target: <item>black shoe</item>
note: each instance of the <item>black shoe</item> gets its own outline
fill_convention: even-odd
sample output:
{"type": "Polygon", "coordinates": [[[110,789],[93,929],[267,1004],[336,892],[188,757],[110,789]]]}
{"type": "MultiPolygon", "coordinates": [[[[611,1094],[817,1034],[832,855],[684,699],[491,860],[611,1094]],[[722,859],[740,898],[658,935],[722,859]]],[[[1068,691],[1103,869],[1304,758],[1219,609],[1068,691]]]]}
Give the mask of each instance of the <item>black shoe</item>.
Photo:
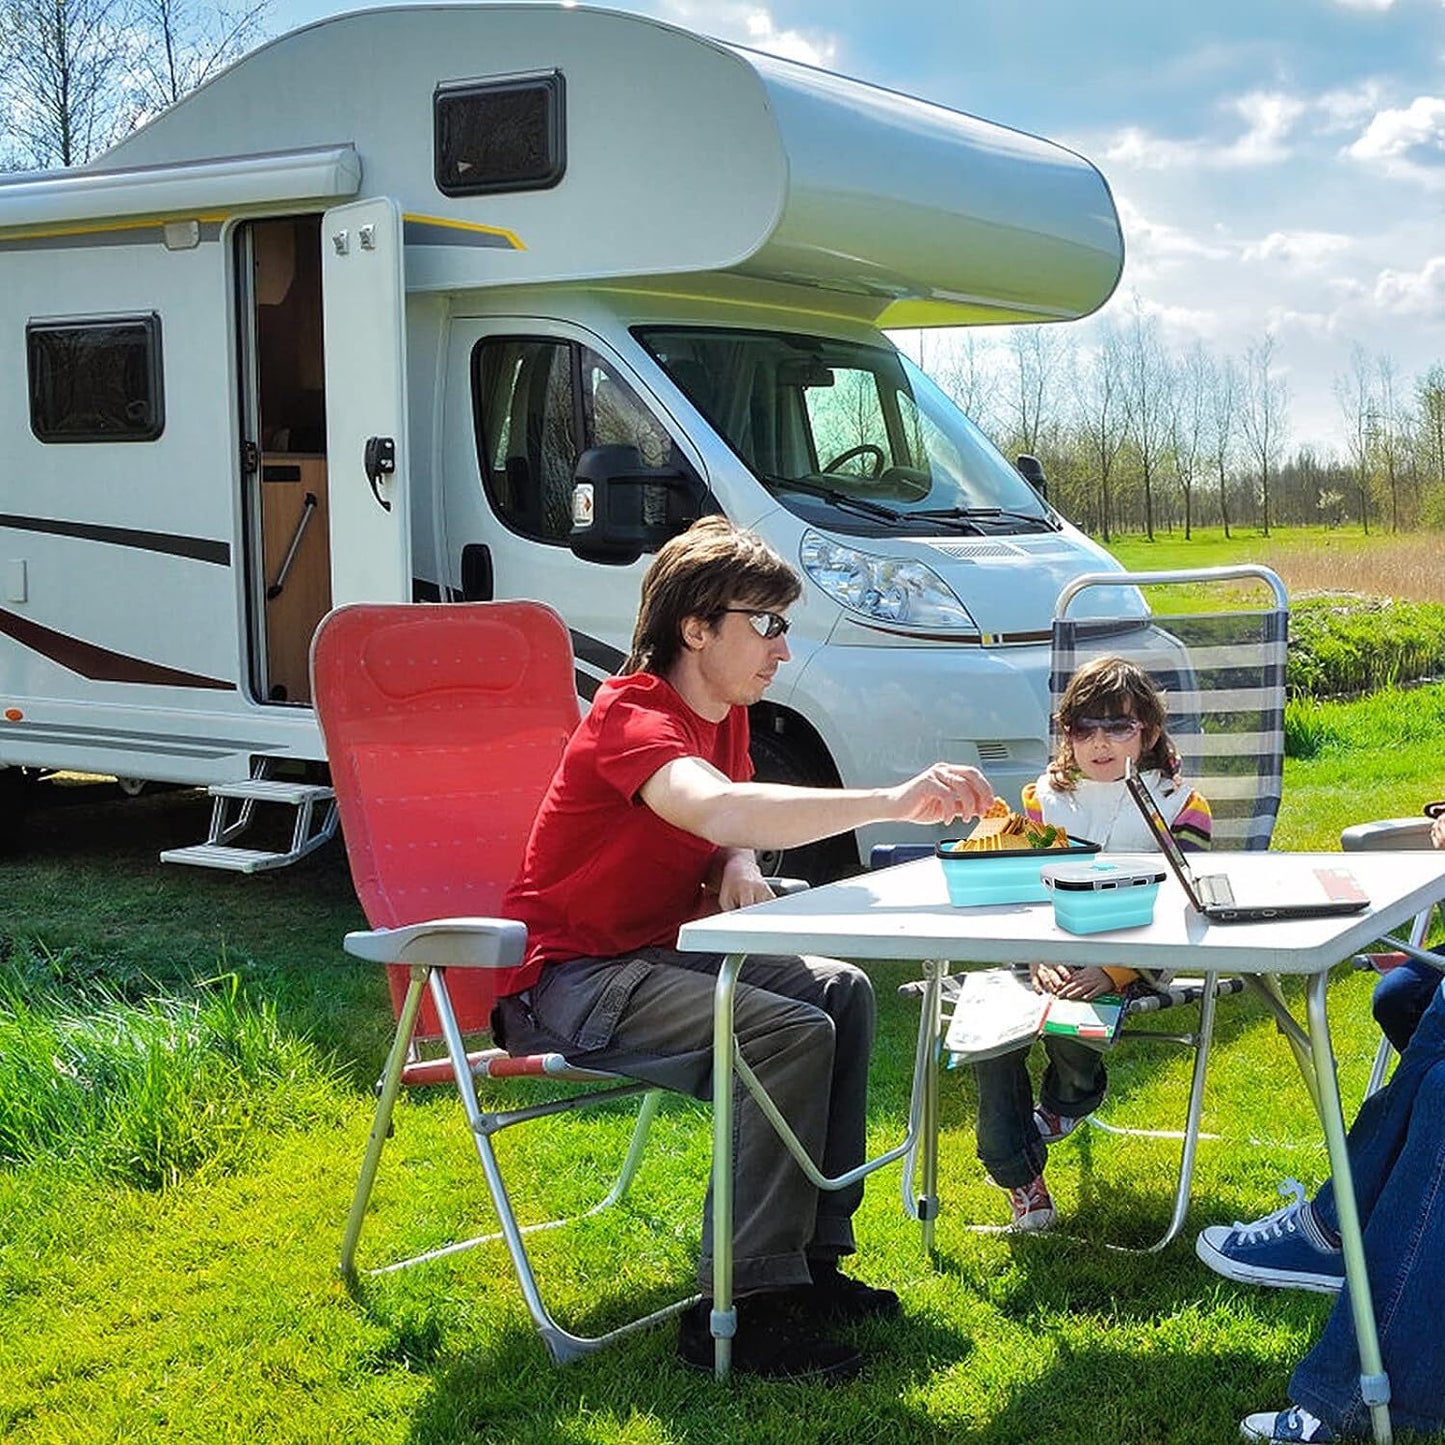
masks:
{"type": "MultiPolygon", "coordinates": [[[[764,1378],[840,1382],[857,1376],[863,1362],[858,1350],[838,1342],[797,1333],[795,1320],[790,1326],[780,1295],[759,1295],[738,1301],[738,1328],[732,1342],[732,1370],[764,1378]]],[[[678,1355],[681,1362],[691,1368],[711,1372],[714,1368],[714,1341],[710,1331],[711,1300],[705,1298],[690,1306],[679,1316],[678,1355]]]]}
{"type": "Polygon", "coordinates": [[[873,1287],[843,1274],[835,1260],[809,1260],[813,1283],[793,1292],[793,1301],[804,1313],[841,1322],[850,1322],[871,1319],[895,1319],[902,1313],[898,1294],[885,1288],[873,1287]]]}

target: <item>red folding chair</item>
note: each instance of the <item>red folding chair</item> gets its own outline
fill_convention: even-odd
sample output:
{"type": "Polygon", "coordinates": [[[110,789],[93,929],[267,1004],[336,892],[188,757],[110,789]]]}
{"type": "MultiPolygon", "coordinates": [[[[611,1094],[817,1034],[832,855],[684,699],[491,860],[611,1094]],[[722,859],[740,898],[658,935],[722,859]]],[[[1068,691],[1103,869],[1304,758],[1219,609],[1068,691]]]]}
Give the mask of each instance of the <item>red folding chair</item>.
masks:
{"type": "Polygon", "coordinates": [[[346,1226],[340,1268],[350,1284],[357,1281],[356,1247],[401,1088],[455,1083],[501,1229],[367,1271],[384,1273],[500,1239],[506,1243],[531,1315],[554,1361],[561,1363],[686,1307],[684,1299],[596,1337],[579,1336],[562,1328],[544,1306],[525,1246],[525,1235],[571,1221],[518,1224],[490,1139],[502,1128],[630,1095],[644,1096],[627,1155],[613,1187],[582,1218],[621,1199],[637,1168],[662,1091],[611,1074],[574,1068],[559,1053],[512,1057],[496,1046],[468,1052],[466,1037],[489,1034],[493,1002],[513,989],[527,940],[524,924],[498,916],[502,894],[518,869],[532,820],[579,714],[570,637],[559,615],[538,602],[503,602],[428,606],[362,604],[340,608],[323,620],[311,648],[312,694],[326,745],[353,882],[372,930],[347,934],[344,948],[356,956],[386,965],[399,1023],[378,1089],[379,1103],[346,1226]],[[593,1087],[503,1111],[479,1104],[474,1079],[500,1084],[539,1076],[593,1087]],[[439,1039],[445,1051],[428,1059],[418,1046],[439,1039]]]}

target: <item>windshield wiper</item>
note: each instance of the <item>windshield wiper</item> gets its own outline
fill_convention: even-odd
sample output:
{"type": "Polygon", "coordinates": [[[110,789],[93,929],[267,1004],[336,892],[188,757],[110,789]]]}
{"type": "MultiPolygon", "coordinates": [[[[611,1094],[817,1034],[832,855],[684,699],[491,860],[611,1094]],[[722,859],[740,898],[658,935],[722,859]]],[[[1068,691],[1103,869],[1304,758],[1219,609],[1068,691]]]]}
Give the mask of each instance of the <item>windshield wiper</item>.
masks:
{"type": "Polygon", "coordinates": [[[764,480],[774,486],[816,497],[842,509],[850,509],[862,515],[894,523],[907,520],[919,513],[905,513],[875,502],[836,489],[823,486],[801,479],[769,475],[764,480]]]}
{"type": "Polygon", "coordinates": [[[1049,515],[1031,514],[998,507],[952,507],[911,512],[911,516],[976,522],[990,520],[1015,521],[1036,526],[1043,530],[1059,530],[1059,523],[1049,515]]]}

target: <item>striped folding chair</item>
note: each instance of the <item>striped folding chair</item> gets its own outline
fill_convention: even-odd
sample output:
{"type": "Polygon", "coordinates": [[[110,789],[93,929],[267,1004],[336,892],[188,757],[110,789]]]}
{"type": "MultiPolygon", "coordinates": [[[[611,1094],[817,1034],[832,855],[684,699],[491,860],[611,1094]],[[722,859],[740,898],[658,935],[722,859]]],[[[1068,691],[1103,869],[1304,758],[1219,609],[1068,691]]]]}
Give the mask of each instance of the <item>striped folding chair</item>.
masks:
{"type": "MultiPolygon", "coordinates": [[[[1284,747],[1285,666],[1289,611],[1287,592],[1275,573],[1257,565],[1170,572],[1083,575],[1065,588],[1056,605],[1052,636],[1051,715],[1077,668],[1096,655],[1118,655],[1130,659],[1150,673],[1165,698],[1169,733],[1181,757],[1183,775],[1212,805],[1214,849],[1267,849],[1281,800],[1284,747]]],[[[1118,1043],[1148,1041],[1192,1049],[1193,1065],[1185,1118],[1180,1129],[1126,1128],[1094,1115],[1089,1123],[1108,1132],[1179,1139],[1181,1155],[1171,1218],[1165,1233],[1150,1249],[1163,1249],[1181,1229],[1189,1202],[1217,999],[1243,990],[1244,981],[1208,972],[1198,979],[1170,979],[1128,1001],[1128,1018],[1149,1020],[1160,1011],[1186,1002],[1200,1005],[1197,1027],[1172,1033],[1127,1022],[1118,1043]]]]}

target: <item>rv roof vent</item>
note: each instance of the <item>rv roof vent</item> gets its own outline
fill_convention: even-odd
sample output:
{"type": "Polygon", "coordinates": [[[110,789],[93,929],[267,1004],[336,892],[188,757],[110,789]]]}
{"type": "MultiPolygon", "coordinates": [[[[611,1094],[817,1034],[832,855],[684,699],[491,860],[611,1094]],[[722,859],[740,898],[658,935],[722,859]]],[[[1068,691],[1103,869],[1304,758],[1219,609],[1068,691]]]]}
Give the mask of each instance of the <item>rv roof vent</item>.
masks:
{"type": "Polygon", "coordinates": [[[547,188],[558,184],[565,171],[564,81],[559,71],[537,76],[509,76],[502,80],[455,82],[439,86],[434,95],[435,178],[438,188],[448,197],[547,188]]]}

